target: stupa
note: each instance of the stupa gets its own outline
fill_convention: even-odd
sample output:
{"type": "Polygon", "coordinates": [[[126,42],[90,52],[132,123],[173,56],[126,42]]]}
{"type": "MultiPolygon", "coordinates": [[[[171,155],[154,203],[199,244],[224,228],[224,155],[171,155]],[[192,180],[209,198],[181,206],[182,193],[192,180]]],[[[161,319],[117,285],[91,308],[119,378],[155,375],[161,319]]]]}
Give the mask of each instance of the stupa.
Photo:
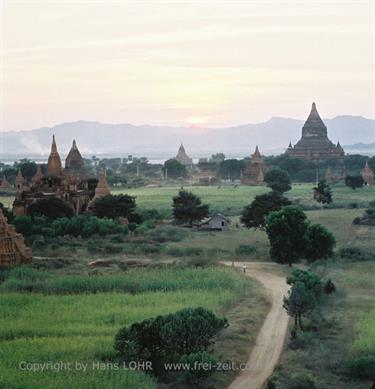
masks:
{"type": "Polygon", "coordinates": [[[302,129],[302,137],[293,147],[290,143],[288,148],[285,153],[291,157],[306,160],[320,162],[334,159],[337,160],[342,160],[345,154],[344,151],[339,142],[335,146],[328,137],[327,132],[327,128],[318,113],[315,103],[312,103],[311,111],[302,129]]]}
{"type": "Polygon", "coordinates": [[[251,161],[249,165],[246,169],[242,176],[241,183],[247,185],[260,185],[264,183],[264,176],[267,170],[267,168],[260,153],[258,146],[257,145],[255,151],[251,158],[251,161]]]}
{"type": "Polygon", "coordinates": [[[371,186],[373,185],[374,181],[374,174],[370,167],[369,166],[367,160],[365,166],[361,172],[362,177],[366,185],[371,186]]]}
{"type": "Polygon", "coordinates": [[[181,144],[177,154],[175,158],[178,161],[182,164],[186,166],[191,167],[193,163],[193,162],[192,158],[189,157],[182,143],[181,144]]]}

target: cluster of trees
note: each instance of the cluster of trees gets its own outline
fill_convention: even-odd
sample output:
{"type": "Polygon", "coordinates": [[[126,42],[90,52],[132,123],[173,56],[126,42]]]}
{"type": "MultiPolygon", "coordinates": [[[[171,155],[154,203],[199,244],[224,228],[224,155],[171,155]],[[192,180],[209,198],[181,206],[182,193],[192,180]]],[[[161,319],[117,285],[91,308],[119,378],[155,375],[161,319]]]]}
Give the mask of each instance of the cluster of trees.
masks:
{"type": "Polygon", "coordinates": [[[80,215],[78,216],[57,218],[53,220],[49,219],[45,216],[20,216],[13,218],[12,223],[18,232],[27,237],[32,236],[56,237],[69,235],[77,237],[88,238],[94,235],[101,235],[101,236],[120,233],[126,235],[128,232],[128,226],[120,224],[117,220],[107,219],[108,218],[103,219],[93,216],[80,215]]]}
{"type": "Polygon", "coordinates": [[[265,229],[270,242],[270,254],[272,259],[277,262],[290,265],[300,259],[305,258],[312,262],[318,259],[330,258],[333,254],[333,249],[335,245],[335,239],[332,233],[325,227],[319,224],[312,224],[308,222],[305,214],[301,208],[293,205],[289,205],[271,213],[266,217],[266,224],[265,229]]]}
{"type": "MultiPolygon", "coordinates": [[[[267,172],[265,176],[265,181],[271,189],[271,192],[256,196],[252,203],[244,209],[241,217],[241,221],[247,228],[258,228],[265,229],[271,245],[270,252],[271,258],[277,262],[291,264],[302,258],[306,258],[310,261],[329,257],[333,254],[333,250],[335,243],[335,238],[325,227],[319,224],[310,224],[307,220],[306,215],[300,207],[292,205],[290,201],[282,194],[291,189],[290,178],[287,172],[280,169],[274,169],[267,172]]],[[[330,202],[332,198],[329,187],[322,181],[315,190],[320,201],[330,202]]]]}
{"type": "Polygon", "coordinates": [[[212,362],[207,350],[212,344],[216,335],[223,329],[227,327],[228,323],[226,319],[217,317],[210,311],[200,307],[196,308],[186,308],[175,313],[145,320],[120,329],[115,338],[115,349],[125,363],[136,362],[151,362],[151,366],[144,366],[152,368],[152,373],[160,378],[167,373],[165,363],[190,363],[192,368],[190,378],[204,378],[214,371],[197,370],[195,375],[193,369],[197,366],[195,362],[201,362],[208,359],[212,362]]]}
{"type": "Polygon", "coordinates": [[[266,221],[266,216],[271,212],[279,210],[284,206],[290,205],[291,203],[283,194],[291,189],[291,181],[287,172],[277,168],[278,169],[273,169],[267,172],[264,179],[268,187],[271,187],[271,192],[260,195],[257,195],[251,204],[245,207],[241,216],[241,222],[248,228],[259,228],[264,229],[266,221]]]}
{"type": "Polygon", "coordinates": [[[15,226],[17,231],[21,233],[25,236],[40,235],[51,237],[62,236],[66,235],[79,236],[86,238],[97,234],[102,235],[117,233],[127,234],[129,229],[132,231],[143,225],[148,223],[154,225],[154,222],[162,217],[156,210],[140,210],[136,208],[136,204],[135,197],[122,194],[120,195],[110,195],[97,199],[94,203],[91,213],[75,216],[71,207],[61,200],[57,198],[41,199],[30,205],[28,209],[29,216],[12,217],[8,210],[2,207],[9,219],[15,226]]]}
{"type": "Polygon", "coordinates": [[[303,321],[303,317],[312,313],[316,308],[324,292],[330,294],[335,292],[336,288],[332,281],[329,278],[324,285],[322,278],[318,275],[312,272],[295,269],[289,277],[287,277],[287,284],[291,285],[288,295],[284,297],[283,305],[289,316],[291,316],[294,320],[294,330],[292,333],[295,337],[298,329],[304,331],[303,321]]]}

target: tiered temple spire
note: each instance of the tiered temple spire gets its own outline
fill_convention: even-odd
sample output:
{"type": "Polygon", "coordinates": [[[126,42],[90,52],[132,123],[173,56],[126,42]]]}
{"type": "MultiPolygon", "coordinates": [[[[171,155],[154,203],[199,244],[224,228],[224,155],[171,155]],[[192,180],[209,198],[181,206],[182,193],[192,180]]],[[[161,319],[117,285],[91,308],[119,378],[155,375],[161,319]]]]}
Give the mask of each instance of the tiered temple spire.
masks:
{"type": "Polygon", "coordinates": [[[53,138],[51,148],[51,152],[48,161],[47,169],[48,175],[53,176],[62,176],[62,166],[60,157],[58,152],[55,139],[55,135],[53,135],[53,138]]]}
{"type": "Polygon", "coordinates": [[[309,115],[302,129],[302,137],[292,148],[290,143],[285,153],[291,157],[319,162],[333,159],[342,160],[344,156],[344,151],[338,141],[337,147],[330,141],[327,134],[327,129],[317,110],[315,103],[312,103],[312,107],[309,115]]]}

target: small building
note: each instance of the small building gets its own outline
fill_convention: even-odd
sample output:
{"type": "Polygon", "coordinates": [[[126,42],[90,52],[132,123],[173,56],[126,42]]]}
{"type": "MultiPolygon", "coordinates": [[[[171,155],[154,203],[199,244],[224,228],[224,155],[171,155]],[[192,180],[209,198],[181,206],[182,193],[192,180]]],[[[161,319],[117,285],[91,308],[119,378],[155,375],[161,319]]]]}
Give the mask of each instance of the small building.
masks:
{"type": "Polygon", "coordinates": [[[370,167],[369,166],[367,161],[365,165],[365,166],[361,172],[362,177],[365,183],[365,185],[372,186],[374,182],[374,174],[370,167]]]}
{"type": "Polygon", "coordinates": [[[198,228],[201,230],[221,231],[225,231],[229,230],[230,226],[230,220],[221,214],[219,213],[218,213],[204,220],[199,224],[198,228]]]}

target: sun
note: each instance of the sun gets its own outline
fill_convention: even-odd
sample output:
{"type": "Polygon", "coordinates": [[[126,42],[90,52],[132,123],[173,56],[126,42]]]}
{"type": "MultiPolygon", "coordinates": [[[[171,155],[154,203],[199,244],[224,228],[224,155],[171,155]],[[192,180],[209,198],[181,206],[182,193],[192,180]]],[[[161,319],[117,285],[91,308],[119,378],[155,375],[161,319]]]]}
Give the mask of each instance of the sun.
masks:
{"type": "Polygon", "coordinates": [[[190,117],[186,117],[185,120],[188,124],[194,126],[205,125],[209,123],[211,119],[211,117],[207,116],[188,116],[190,117]]]}

